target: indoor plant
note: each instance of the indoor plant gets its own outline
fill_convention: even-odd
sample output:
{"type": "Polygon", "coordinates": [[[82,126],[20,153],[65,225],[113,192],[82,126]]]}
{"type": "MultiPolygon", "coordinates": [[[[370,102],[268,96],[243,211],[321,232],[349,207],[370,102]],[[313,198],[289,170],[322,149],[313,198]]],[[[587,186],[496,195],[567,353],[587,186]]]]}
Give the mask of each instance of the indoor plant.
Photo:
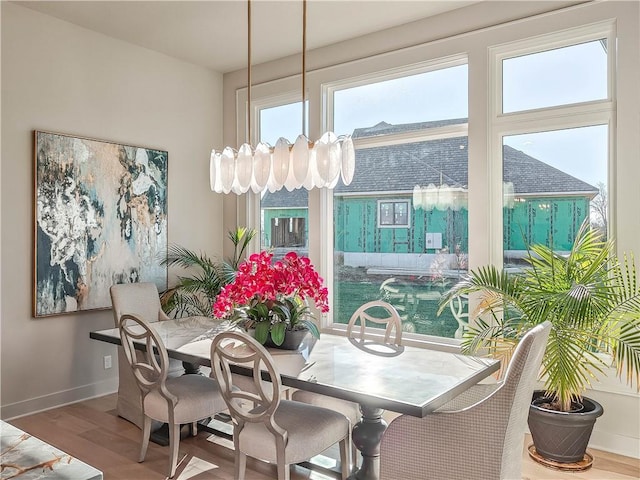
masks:
{"type": "Polygon", "coordinates": [[[225,285],[233,281],[240,262],[243,258],[250,242],[256,234],[255,230],[244,227],[240,227],[228,232],[228,237],[234,245],[233,257],[225,260],[214,260],[205,254],[199,253],[178,245],[171,245],[167,258],[163,263],[169,266],[178,266],[188,269],[192,275],[186,275],[178,276],[176,285],[161,293],[161,301],[164,312],[178,317],[191,316],[213,316],[212,306],[217,296],[225,285]]]}
{"type": "Polygon", "coordinates": [[[554,426],[576,418],[589,430],[578,434],[581,442],[570,434],[554,432],[551,436],[556,446],[541,445],[549,427],[535,424],[540,408],[532,405],[529,418],[530,427],[537,453],[554,462],[569,463],[582,460],[595,420],[602,413],[597,402],[582,396],[594,378],[604,373],[612,357],[620,377],[624,376],[629,384],[637,383],[640,376],[640,286],[636,280],[636,269],[633,257],[618,259],[614,253],[614,242],[601,240],[599,233],[586,222],[580,228],[570,252],[565,255],[555,252],[548,246],[532,245],[526,258],[527,267],[516,273],[509,273],[494,266],[484,266],[472,271],[443,296],[440,311],[458,295],[479,293],[478,306],[471,316],[477,319],[470,324],[463,338],[462,348],[466,353],[481,350],[508,359],[521,337],[529,328],[546,320],[551,321],[553,325],[543,360],[541,374],[546,392],[535,392],[534,400],[541,396],[548,397],[542,413],[547,418],[553,417],[554,426]],[[576,414],[569,413],[576,403],[582,404],[582,410],[576,414]],[[588,411],[593,410],[592,419],[584,423],[588,411]]]}
{"type": "Polygon", "coordinates": [[[264,344],[270,339],[277,346],[281,346],[285,340],[285,333],[306,330],[319,339],[319,330],[310,317],[307,302],[310,297],[322,313],[329,311],[327,289],[322,286],[323,281],[307,257],[300,257],[294,252],[287,253],[281,261],[272,262],[273,256],[271,252],[264,251],[253,255],[239,265],[235,280],[224,287],[218,296],[214,305],[214,315],[219,318],[228,317],[247,329],[254,329],[255,339],[264,344]]]}

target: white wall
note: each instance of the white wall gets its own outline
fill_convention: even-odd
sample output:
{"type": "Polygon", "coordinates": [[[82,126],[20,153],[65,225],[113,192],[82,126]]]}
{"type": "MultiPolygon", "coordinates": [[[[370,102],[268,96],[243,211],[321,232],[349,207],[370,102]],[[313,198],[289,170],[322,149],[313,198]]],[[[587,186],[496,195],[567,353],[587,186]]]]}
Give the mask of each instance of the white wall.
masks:
{"type": "MultiPolygon", "coordinates": [[[[309,52],[307,81],[310,110],[309,130],[311,138],[318,138],[321,131],[322,84],[462,53],[469,58],[470,91],[469,96],[469,161],[470,195],[469,230],[473,240],[470,244],[470,266],[475,267],[501,258],[501,253],[495,258],[494,245],[501,245],[501,228],[492,217],[490,200],[491,164],[488,153],[489,133],[489,94],[488,47],[610,19],[615,21],[618,38],[618,69],[615,87],[617,98],[615,128],[617,149],[610,179],[611,191],[616,213],[614,234],[620,251],[640,252],[640,225],[637,220],[637,206],[640,202],[640,191],[637,187],[640,170],[638,155],[640,148],[640,58],[637,51],[640,41],[640,11],[638,2],[592,2],[562,10],[568,2],[517,2],[482,2],[454,11],[309,52]]],[[[617,379],[608,378],[588,394],[603,402],[606,414],[597,422],[590,446],[640,458],[640,397],[636,390],[619,384],[617,379]]],[[[299,83],[290,79],[300,72],[299,57],[290,57],[253,67],[253,99],[263,103],[267,97],[284,94],[299,88],[299,83]]],[[[235,125],[244,123],[236,115],[236,98],[243,98],[247,72],[238,70],[224,75],[225,142],[237,142],[235,125]]],[[[315,262],[321,257],[320,248],[322,233],[318,229],[321,222],[318,205],[321,194],[316,190],[309,193],[310,211],[310,255],[315,262]]],[[[225,223],[236,215],[235,197],[225,201],[225,223]]],[[[242,214],[244,198],[240,198],[238,211],[242,214]]],[[[322,271],[324,278],[332,277],[322,271]]]]}
{"type": "Polygon", "coordinates": [[[2,65],[1,224],[1,417],[7,418],[113,391],[117,384],[116,348],[89,338],[89,331],[113,327],[111,310],[36,319],[31,317],[32,287],[32,199],[33,130],[45,130],[162,149],[169,151],[169,242],[221,256],[224,236],[221,226],[222,199],[211,193],[208,183],[208,162],[211,146],[222,144],[222,75],[73,25],[8,2],[1,2],[2,65]],[[108,354],[114,355],[114,368],[104,371],[101,358],[108,354]]]}

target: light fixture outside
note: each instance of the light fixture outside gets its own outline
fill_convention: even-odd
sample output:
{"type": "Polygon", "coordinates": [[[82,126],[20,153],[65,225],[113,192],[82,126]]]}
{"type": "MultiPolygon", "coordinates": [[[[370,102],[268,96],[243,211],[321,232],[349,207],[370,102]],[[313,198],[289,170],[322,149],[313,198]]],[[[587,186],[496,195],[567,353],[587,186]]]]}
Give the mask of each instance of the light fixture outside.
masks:
{"type": "MultiPolygon", "coordinates": [[[[355,149],[350,135],[337,136],[332,132],[326,132],[317,142],[310,142],[304,134],[299,135],[293,145],[286,139],[281,137],[273,147],[261,142],[254,150],[249,143],[245,143],[237,150],[227,146],[220,151],[212,150],[210,160],[210,185],[213,192],[226,193],[244,194],[250,190],[257,194],[266,190],[273,192],[285,188],[289,191],[301,188],[334,188],[341,178],[344,185],[349,185],[353,179],[355,168],[355,149]]],[[[306,72],[306,0],[303,0],[303,48],[302,55],[303,131],[305,130],[306,116],[305,80],[306,72]]],[[[248,81],[247,122],[250,127],[251,87],[251,0],[248,0],[248,81]]],[[[248,127],[248,141],[252,135],[248,127]]]]}

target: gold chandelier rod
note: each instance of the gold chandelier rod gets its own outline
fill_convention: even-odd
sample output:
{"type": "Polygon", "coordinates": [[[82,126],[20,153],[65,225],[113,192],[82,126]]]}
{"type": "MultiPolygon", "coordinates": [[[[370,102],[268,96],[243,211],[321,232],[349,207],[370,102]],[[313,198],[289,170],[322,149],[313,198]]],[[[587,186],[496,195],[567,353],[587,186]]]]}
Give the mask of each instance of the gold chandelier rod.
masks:
{"type": "Polygon", "coordinates": [[[252,49],[251,7],[251,0],[247,0],[247,23],[248,27],[247,40],[247,74],[248,94],[246,110],[246,117],[247,121],[246,130],[247,134],[246,143],[251,144],[252,140],[251,131],[251,91],[252,79],[251,75],[252,49]]]}
{"type": "Polygon", "coordinates": [[[307,127],[306,104],[306,35],[307,13],[307,0],[303,0],[303,18],[302,27],[303,31],[302,36],[302,133],[308,137],[307,127]]]}

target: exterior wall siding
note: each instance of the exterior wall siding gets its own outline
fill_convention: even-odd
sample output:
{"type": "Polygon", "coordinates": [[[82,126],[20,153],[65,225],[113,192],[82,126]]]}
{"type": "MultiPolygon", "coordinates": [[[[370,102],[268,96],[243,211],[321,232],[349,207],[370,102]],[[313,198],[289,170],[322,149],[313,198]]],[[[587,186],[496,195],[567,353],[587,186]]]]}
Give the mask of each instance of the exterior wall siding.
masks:
{"type": "MultiPolygon", "coordinates": [[[[337,251],[365,253],[437,253],[442,250],[450,252],[468,253],[468,212],[465,208],[458,211],[423,210],[410,208],[410,227],[378,227],[378,197],[336,197],[334,201],[335,227],[335,247],[337,251]],[[442,233],[442,249],[426,248],[425,233],[442,233]]],[[[525,252],[528,244],[535,243],[549,245],[560,251],[570,250],[576,233],[584,219],[589,215],[589,199],[585,197],[531,197],[514,203],[513,208],[504,208],[504,225],[505,233],[503,247],[505,251],[525,252]],[[551,238],[547,232],[552,232],[551,238]]],[[[271,247],[271,221],[276,218],[304,218],[306,234],[308,239],[308,213],[306,208],[264,209],[263,245],[271,247]]],[[[407,199],[411,203],[411,197],[393,196],[394,199],[407,199]]]]}
{"type": "MultiPolygon", "coordinates": [[[[391,253],[437,253],[438,249],[427,249],[425,245],[425,233],[442,233],[442,248],[452,252],[457,249],[463,252],[468,252],[468,212],[465,208],[458,211],[423,210],[410,208],[410,227],[378,227],[377,209],[379,197],[336,197],[334,201],[335,247],[337,251],[348,252],[391,253]]],[[[393,199],[404,199],[400,195],[393,199]]],[[[411,206],[411,197],[404,197],[409,200],[411,206]]]]}
{"type": "Polygon", "coordinates": [[[505,233],[503,246],[505,250],[512,251],[526,250],[528,244],[544,244],[560,251],[570,250],[577,232],[585,218],[589,216],[589,199],[585,197],[543,197],[535,198],[531,197],[522,202],[516,202],[513,209],[505,209],[504,222],[505,233]]]}

